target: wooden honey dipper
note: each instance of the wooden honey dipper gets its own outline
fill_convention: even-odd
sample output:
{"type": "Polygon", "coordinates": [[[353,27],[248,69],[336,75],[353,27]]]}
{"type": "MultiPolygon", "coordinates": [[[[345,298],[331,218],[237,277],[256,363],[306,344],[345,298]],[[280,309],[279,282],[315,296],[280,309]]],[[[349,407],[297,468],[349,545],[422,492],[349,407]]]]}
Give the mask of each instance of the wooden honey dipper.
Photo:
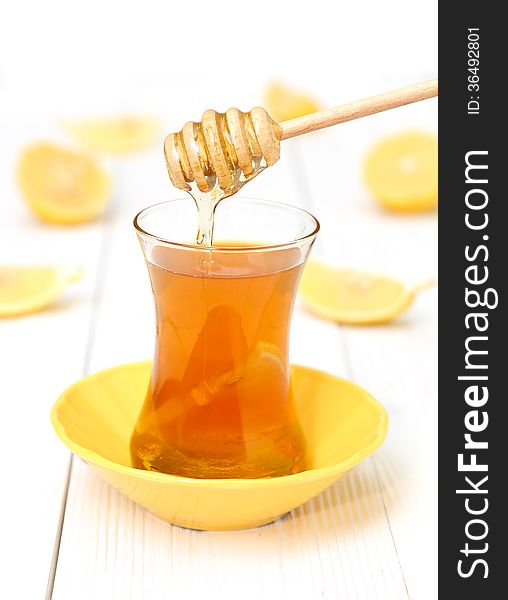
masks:
{"type": "Polygon", "coordinates": [[[438,83],[436,79],[391,91],[336,107],[278,123],[272,119],[264,108],[256,107],[246,114],[233,107],[223,113],[206,110],[200,123],[187,122],[180,132],[169,134],[163,143],[168,172],[172,182],[177,188],[189,191],[198,189],[201,193],[214,192],[222,198],[232,195],[246,183],[264,169],[278,161],[280,154],[280,141],[286,139],[348,121],[433,97],[438,95],[438,83]]]}

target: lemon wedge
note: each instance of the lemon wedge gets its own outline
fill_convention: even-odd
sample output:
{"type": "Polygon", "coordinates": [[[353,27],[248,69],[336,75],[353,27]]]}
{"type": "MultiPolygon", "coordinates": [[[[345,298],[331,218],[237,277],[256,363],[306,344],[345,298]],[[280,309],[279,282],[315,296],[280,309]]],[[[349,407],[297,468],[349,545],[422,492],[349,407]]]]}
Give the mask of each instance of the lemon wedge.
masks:
{"type": "Polygon", "coordinates": [[[419,290],[431,284],[431,282],[426,282],[414,287],[409,287],[398,281],[384,276],[343,269],[337,269],[315,262],[311,262],[305,267],[299,290],[300,294],[307,307],[314,313],[319,316],[336,322],[350,324],[371,324],[391,321],[408,309],[419,290]]]}
{"type": "Polygon", "coordinates": [[[44,266],[0,266],[0,317],[18,316],[24,314],[31,313],[43,309],[54,301],[68,284],[79,279],[82,273],[81,269],[44,266]]]}
{"type": "Polygon", "coordinates": [[[21,156],[18,167],[18,180],[26,202],[33,212],[43,220],[54,223],[69,224],[92,220],[102,213],[109,197],[110,183],[106,172],[91,157],[50,143],[37,143],[26,148],[21,156]]]}
{"type": "Polygon", "coordinates": [[[278,121],[282,121],[292,119],[298,117],[320,110],[320,106],[315,99],[304,93],[293,90],[279,83],[273,83],[265,90],[265,105],[268,111],[273,118],[278,121]]]}
{"type": "Polygon", "coordinates": [[[157,119],[148,117],[123,117],[118,118],[88,119],[63,123],[65,128],[78,141],[92,150],[101,152],[124,153],[138,150],[147,147],[157,140],[160,133],[160,123],[157,119]]]}
{"type": "Polygon", "coordinates": [[[365,159],[364,174],[366,183],[375,198],[383,207],[396,211],[420,211],[431,210],[437,206],[438,192],[438,143],[435,135],[421,132],[405,132],[385,138],[379,142],[370,150],[365,159]]]}

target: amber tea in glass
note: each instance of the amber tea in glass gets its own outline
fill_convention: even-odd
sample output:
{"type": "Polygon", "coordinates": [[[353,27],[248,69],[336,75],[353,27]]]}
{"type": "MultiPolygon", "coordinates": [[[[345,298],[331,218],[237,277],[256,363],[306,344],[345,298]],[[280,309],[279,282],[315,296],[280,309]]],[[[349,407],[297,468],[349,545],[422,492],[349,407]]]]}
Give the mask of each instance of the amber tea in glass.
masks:
{"type": "Polygon", "coordinates": [[[318,223],[308,212],[283,204],[233,197],[221,202],[215,216],[214,246],[206,247],[194,245],[196,217],[194,208],[188,200],[171,201],[145,209],[134,220],[145,256],[155,299],[157,334],[151,381],[131,441],[132,459],[135,467],[194,478],[249,478],[282,476],[303,470],[305,463],[305,446],[293,407],[288,356],[289,327],[294,300],[302,269],[319,227],[318,223]]]}

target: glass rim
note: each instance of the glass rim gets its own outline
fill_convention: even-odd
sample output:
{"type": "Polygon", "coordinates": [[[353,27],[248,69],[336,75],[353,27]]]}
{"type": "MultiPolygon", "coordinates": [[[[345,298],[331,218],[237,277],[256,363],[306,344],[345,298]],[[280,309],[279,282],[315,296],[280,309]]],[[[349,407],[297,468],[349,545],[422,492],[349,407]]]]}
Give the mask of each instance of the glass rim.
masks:
{"type": "Polygon", "coordinates": [[[182,197],[164,201],[146,207],[137,213],[133,221],[134,228],[138,234],[142,237],[166,246],[197,251],[209,250],[209,251],[234,252],[258,251],[275,250],[288,248],[309,240],[316,236],[320,229],[320,224],[317,218],[313,214],[306,210],[286,203],[275,201],[242,196],[238,196],[236,200],[246,200],[299,213],[312,221],[314,226],[311,232],[293,240],[272,244],[264,244],[245,246],[200,245],[168,240],[147,231],[140,224],[140,219],[148,212],[163,206],[184,201],[188,202],[193,200],[182,197]]]}

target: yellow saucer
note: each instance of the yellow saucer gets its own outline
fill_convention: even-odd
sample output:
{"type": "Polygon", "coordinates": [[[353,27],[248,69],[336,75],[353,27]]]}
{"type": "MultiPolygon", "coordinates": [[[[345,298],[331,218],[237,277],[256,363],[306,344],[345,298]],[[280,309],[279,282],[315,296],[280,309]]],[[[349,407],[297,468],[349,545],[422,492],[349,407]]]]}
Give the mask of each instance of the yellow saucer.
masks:
{"type": "Polygon", "coordinates": [[[298,474],[268,479],[192,479],[136,469],[130,466],[130,437],[142,403],[149,380],[151,362],[142,362],[115,367],[85,378],[69,387],[56,402],[51,413],[52,424],[61,440],[115,488],[157,516],[173,524],[196,529],[219,530],[241,529],[265,524],[307,501],[333,483],[378,448],[384,440],[387,429],[387,415],[382,406],[363,389],[345,380],[306,367],[292,366],[292,384],[298,415],[306,438],[311,468],[298,474]]]}

